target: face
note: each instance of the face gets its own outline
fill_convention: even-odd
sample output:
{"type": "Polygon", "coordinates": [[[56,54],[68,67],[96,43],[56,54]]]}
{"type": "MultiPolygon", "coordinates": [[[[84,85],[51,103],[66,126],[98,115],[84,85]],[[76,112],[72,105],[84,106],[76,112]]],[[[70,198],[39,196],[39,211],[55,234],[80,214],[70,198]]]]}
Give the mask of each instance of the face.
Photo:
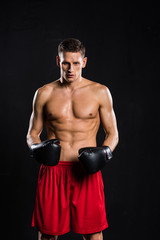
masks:
{"type": "Polygon", "coordinates": [[[68,82],[72,82],[77,80],[80,79],[82,72],[82,68],[84,68],[86,66],[87,58],[83,58],[80,52],[64,52],[59,55],[61,56],[57,56],[57,65],[60,67],[61,77],[68,82]]]}

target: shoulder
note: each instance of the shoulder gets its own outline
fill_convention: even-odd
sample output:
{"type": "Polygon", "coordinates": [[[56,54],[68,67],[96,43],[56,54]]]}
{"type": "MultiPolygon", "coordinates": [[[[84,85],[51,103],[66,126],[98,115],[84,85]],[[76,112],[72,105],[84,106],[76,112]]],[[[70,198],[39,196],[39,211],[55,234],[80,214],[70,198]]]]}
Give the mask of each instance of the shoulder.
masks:
{"type": "Polygon", "coordinates": [[[106,85],[100,84],[100,83],[89,80],[88,81],[88,82],[92,90],[94,91],[97,96],[97,97],[102,98],[110,98],[111,96],[110,90],[109,89],[106,85]]]}
{"type": "Polygon", "coordinates": [[[94,91],[95,89],[97,93],[97,89],[99,92],[99,90],[104,88],[105,86],[97,82],[87,79],[83,78],[84,85],[83,83],[82,87],[88,87],[92,90],[94,91]]]}
{"type": "Polygon", "coordinates": [[[60,80],[55,80],[55,81],[48,83],[37,89],[36,93],[40,96],[43,95],[48,95],[49,96],[52,92],[52,90],[53,92],[56,87],[57,89],[58,81],[60,80]]]}
{"type": "Polygon", "coordinates": [[[98,90],[99,91],[97,91],[99,95],[100,98],[111,98],[111,94],[109,88],[107,86],[100,84],[99,83],[98,90]]]}
{"type": "Polygon", "coordinates": [[[36,101],[45,102],[50,96],[52,92],[56,86],[56,81],[49,83],[44,85],[36,90],[34,97],[34,101],[36,101]]]}
{"type": "Polygon", "coordinates": [[[107,106],[112,106],[113,102],[110,90],[109,89],[107,86],[99,83],[96,83],[95,86],[96,92],[96,96],[100,105],[100,106],[109,105],[107,106]]]}

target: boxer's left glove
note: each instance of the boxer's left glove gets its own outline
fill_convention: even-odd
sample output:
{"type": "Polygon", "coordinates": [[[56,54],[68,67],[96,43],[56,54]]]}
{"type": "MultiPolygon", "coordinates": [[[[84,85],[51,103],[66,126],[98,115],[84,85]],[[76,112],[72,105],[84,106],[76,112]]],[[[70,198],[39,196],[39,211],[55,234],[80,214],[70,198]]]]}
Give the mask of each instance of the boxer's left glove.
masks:
{"type": "Polygon", "coordinates": [[[31,145],[30,150],[30,156],[34,158],[40,163],[45,164],[43,165],[53,166],[58,164],[60,156],[61,149],[60,142],[58,139],[49,139],[51,140],[47,140],[40,142],[42,143],[35,143],[31,145]]]}
{"type": "Polygon", "coordinates": [[[104,146],[102,147],[87,147],[79,149],[79,155],[78,157],[79,159],[82,163],[86,169],[88,173],[93,173],[97,172],[106,165],[106,164],[113,156],[111,151],[109,147],[108,146],[104,146]]]}

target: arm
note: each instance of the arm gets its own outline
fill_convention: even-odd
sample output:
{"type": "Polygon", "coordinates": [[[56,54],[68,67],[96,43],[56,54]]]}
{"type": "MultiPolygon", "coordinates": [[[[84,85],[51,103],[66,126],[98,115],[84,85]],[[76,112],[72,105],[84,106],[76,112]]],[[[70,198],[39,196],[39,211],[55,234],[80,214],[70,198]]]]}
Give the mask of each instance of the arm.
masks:
{"type": "Polygon", "coordinates": [[[34,96],[33,103],[33,109],[30,120],[29,127],[27,135],[27,143],[30,149],[31,156],[35,158],[40,163],[45,164],[43,165],[53,166],[57,165],[59,161],[61,149],[60,142],[58,139],[51,139],[41,142],[40,135],[42,131],[43,127],[43,110],[49,96],[50,91],[49,89],[51,88],[43,87],[36,91],[36,92],[34,96]]]}
{"type": "Polygon", "coordinates": [[[106,135],[102,147],[88,147],[79,149],[79,155],[78,157],[86,169],[88,173],[94,173],[98,171],[105,166],[108,161],[112,158],[112,153],[118,143],[118,133],[116,119],[113,108],[112,98],[110,93],[108,89],[103,85],[101,85],[98,94],[99,108],[100,118],[106,135]]]}
{"type": "Polygon", "coordinates": [[[105,133],[105,139],[102,145],[103,146],[109,146],[111,150],[112,151],[113,151],[118,143],[119,138],[118,133],[117,124],[115,114],[113,108],[113,106],[112,97],[108,88],[103,85],[101,87],[99,99],[100,99],[100,107],[99,112],[100,110],[100,116],[101,120],[105,133]]]}
{"type": "Polygon", "coordinates": [[[30,118],[29,127],[27,135],[27,143],[29,147],[34,143],[39,143],[41,142],[40,137],[41,131],[42,133],[43,125],[43,109],[45,102],[46,98],[44,93],[42,89],[43,88],[41,88],[37,90],[34,96],[33,103],[33,110],[30,118]]]}

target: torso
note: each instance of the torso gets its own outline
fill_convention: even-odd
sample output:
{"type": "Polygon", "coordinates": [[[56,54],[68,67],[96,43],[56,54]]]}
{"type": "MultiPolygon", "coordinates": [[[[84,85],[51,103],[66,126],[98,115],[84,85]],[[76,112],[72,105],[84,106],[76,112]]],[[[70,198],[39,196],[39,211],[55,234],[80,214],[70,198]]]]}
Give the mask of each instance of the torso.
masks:
{"type": "Polygon", "coordinates": [[[65,161],[78,161],[78,150],[83,147],[92,146],[96,146],[96,137],[100,122],[99,109],[99,105],[97,93],[97,88],[100,84],[85,79],[83,86],[76,89],[72,92],[65,88],[60,86],[58,80],[48,85],[51,87],[49,97],[44,107],[44,118],[45,126],[47,131],[48,139],[56,138],[60,140],[61,148],[61,153],[60,160],[65,161]]]}

